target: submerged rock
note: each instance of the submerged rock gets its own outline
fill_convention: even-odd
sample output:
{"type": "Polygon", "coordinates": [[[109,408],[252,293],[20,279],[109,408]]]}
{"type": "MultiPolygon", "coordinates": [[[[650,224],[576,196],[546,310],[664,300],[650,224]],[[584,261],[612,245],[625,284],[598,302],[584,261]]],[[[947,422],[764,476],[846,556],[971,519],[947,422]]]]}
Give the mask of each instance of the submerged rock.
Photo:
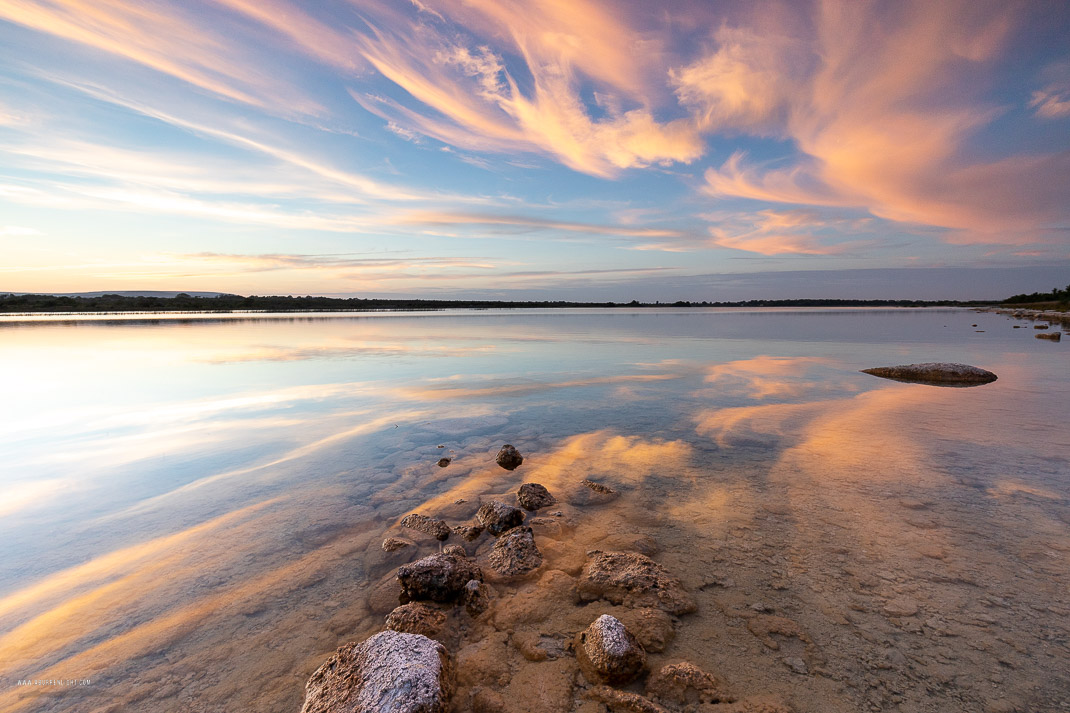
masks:
{"type": "Polygon", "coordinates": [[[524,574],[537,568],[542,564],[543,558],[535,543],[531,527],[526,526],[511,529],[496,542],[489,556],[491,567],[498,573],[509,576],[524,574]]]}
{"type": "Polygon", "coordinates": [[[587,690],[583,695],[588,699],[597,701],[605,705],[614,713],[671,713],[668,709],[639,694],[614,689],[604,685],[600,685],[587,690]]]}
{"type": "Polygon", "coordinates": [[[417,634],[432,638],[442,631],[446,621],[446,616],[444,612],[421,602],[410,602],[394,609],[386,618],[386,629],[404,633],[417,634]]]}
{"type": "Polygon", "coordinates": [[[464,589],[463,596],[464,605],[466,610],[469,615],[475,617],[483,613],[490,606],[490,597],[489,588],[485,583],[474,579],[467,582],[464,589]]]}
{"type": "Polygon", "coordinates": [[[442,645],[424,636],[388,630],[375,635],[361,643],[352,643],[342,647],[312,675],[306,685],[306,694],[301,713],[446,713],[455,685],[454,670],[448,653],[442,645]]]}
{"type": "Polygon", "coordinates": [[[730,702],[734,699],[728,694],[725,682],[719,678],[703,671],[689,662],[667,664],[649,677],[646,689],[647,695],[663,704],[680,706],[701,703],[706,704],[730,702]]]}
{"type": "Polygon", "coordinates": [[[893,380],[931,384],[974,385],[989,383],[998,378],[994,373],[971,365],[948,363],[922,363],[916,364],[865,369],[861,372],[893,380]]]}
{"type": "Polygon", "coordinates": [[[582,479],[581,484],[597,493],[605,495],[616,495],[617,491],[610,487],[600,483],[587,479],[582,479]]]}
{"type": "Polygon", "coordinates": [[[526,510],[533,511],[556,504],[557,500],[549,492],[545,487],[537,483],[524,483],[519,488],[517,494],[517,499],[520,505],[526,510]]]}
{"type": "Polygon", "coordinates": [[[414,545],[413,542],[404,538],[391,537],[383,540],[381,547],[384,552],[393,552],[414,545]]]}
{"type": "Polygon", "coordinates": [[[577,584],[577,590],[583,600],[593,600],[603,598],[613,603],[635,608],[656,608],[675,615],[687,614],[696,610],[696,604],[678,579],[670,574],[660,565],[644,555],[628,552],[607,552],[592,550],[587,552],[587,559],[577,584]]]}
{"type": "Polygon", "coordinates": [[[675,630],[672,617],[660,609],[646,608],[625,610],[618,616],[628,629],[636,638],[645,650],[649,652],[659,653],[664,651],[675,637],[675,630]]]}
{"type": "Polygon", "coordinates": [[[481,525],[493,535],[498,536],[510,529],[522,524],[524,519],[524,511],[500,501],[489,501],[482,504],[478,511],[476,516],[481,525]]]}
{"type": "Polygon", "coordinates": [[[430,535],[441,541],[445,540],[450,536],[451,529],[444,521],[435,519],[422,515],[413,513],[407,516],[401,521],[401,526],[411,529],[430,535]]]}
{"type": "Polygon", "coordinates": [[[595,685],[602,684],[623,685],[637,678],[646,666],[646,653],[634,637],[619,620],[612,616],[603,614],[584,631],[578,634],[575,643],[576,656],[582,673],[588,681],[595,685]]]}
{"type": "Polygon", "coordinates": [[[511,471],[514,470],[523,463],[523,457],[515,447],[509,444],[505,444],[498,452],[495,459],[497,464],[503,468],[511,471]]]}
{"type": "Polygon", "coordinates": [[[471,542],[477,539],[482,533],[484,529],[482,526],[476,526],[463,525],[453,527],[451,531],[459,535],[464,541],[471,542]]]}
{"type": "Polygon", "coordinates": [[[427,600],[442,602],[453,601],[462,596],[466,582],[474,579],[482,582],[483,576],[481,570],[473,562],[463,555],[442,552],[430,555],[415,562],[399,567],[397,571],[397,577],[401,590],[401,597],[404,602],[410,601],[427,600]]]}

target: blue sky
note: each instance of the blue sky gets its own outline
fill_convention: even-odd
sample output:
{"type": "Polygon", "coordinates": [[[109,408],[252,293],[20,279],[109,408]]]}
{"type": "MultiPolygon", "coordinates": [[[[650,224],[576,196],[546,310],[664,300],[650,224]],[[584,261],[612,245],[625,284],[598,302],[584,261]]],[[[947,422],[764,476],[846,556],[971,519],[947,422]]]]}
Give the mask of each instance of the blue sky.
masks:
{"type": "Polygon", "coordinates": [[[390,295],[614,300],[743,299],[758,297],[987,298],[1066,285],[1070,276],[1070,5],[1045,2],[680,2],[670,5],[590,0],[415,0],[300,3],[283,0],[158,1],[132,0],[0,0],[0,291],[210,290],[252,294],[390,295]]]}

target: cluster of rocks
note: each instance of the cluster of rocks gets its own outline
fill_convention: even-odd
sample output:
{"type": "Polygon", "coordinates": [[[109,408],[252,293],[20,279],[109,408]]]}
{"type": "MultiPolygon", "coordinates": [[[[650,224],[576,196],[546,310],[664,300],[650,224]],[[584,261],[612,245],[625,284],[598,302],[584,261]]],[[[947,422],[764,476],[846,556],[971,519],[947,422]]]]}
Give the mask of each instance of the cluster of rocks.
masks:
{"type": "MultiPolygon", "coordinates": [[[[582,567],[573,577],[559,570],[547,571],[539,582],[549,590],[569,590],[577,614],[589,602],[601,600],[615,606],[614,614],[600,614],[568,640],[508,625],[513,645],[530,661],[573,662],[565,669],[548,667],[544,671],[573,671],[581,687],[579,698],[527,706],[524,710],[564,711],[571,709],[665,713],[698,711],[697,706],[716,705],[715,713],[741,713],[758,710],[745,701],[735,704],[723,680],[687,662],[672,662],[651,673],[648,664],[648,651],[662,653],[674,638],[675,618],[696,611],[696,603],[675,576],[645,554],[639,552],[590,550],[582,567]],[[634,690],[645,677],[643,694],[634,690]]],[[[501,713],[517,709],[492,687],[471,685],[462,679],[471,656],[464,656],[478,641],[453,656],[442,642],[454,640],[448,630],[467,630],[498,615],[515,619],[517,611],[495,605],[499,613],[489,612],[495,599],[508,603],[485,580],[483,567],[460,545],[440,545],[442,550],[396,568],[399,605],[387,614],[383,630],[360,643],[346,644],[309,678],[302,713],[443,713],[448,710],[471,710],[477,713],[501,713]],[[451,700],[459,687],[467,692],[467,707],[451,700]],[[469,616],[470,624],[455,618],[469,616]]],[[[488,532],[496,541],[482,561],[499,587],[524,581],[544,563],[531,526],[525,523],[525,514],[557,504],[557,499],[539,483],[522,483],[516,493],[517,506],[498,499],[484,500],[476,513],[477,524],[451,526],[444,521],[415,513],[404,518],[400,525],[445,541],[454,533],[471,542],[488,532]]],[[[513,446],[504,446],[496,461],[510,471],[523,461],[513,446]]],[[[401,537],[389,537],[382,542],[383,552],[393,553],[415,544],[401,537]]],[[[774,713],[791,713],[779,703],[759,709],[774,713]]],[[[583,481],[596,492],[617,494],[609,487],[583,481]]],[[[517,598],[534,596],[529,589],[512,595],[517,598]]],[[[554,520],[540,517],[531,522],[554,520]]]]}

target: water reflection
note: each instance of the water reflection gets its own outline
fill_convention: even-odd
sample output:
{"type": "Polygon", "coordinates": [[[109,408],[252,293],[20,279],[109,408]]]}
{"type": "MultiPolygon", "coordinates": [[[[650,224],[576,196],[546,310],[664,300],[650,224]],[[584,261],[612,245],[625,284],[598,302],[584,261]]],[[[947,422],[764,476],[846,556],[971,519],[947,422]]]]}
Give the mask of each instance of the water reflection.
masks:
{"type": "MultiPolygon", "coordinates": [[[[580,313],[393,315],[371,317],[199,320],[1,327],[0,370],[11,401],[0,422],[0,682],[0,708],[7,710],[298,710],[305,678],[334,647],[382,626],[378,587],[398,564],[439,546],[414,534],[415,550],[388,555],[378,545],[416,510],[457,523],[471,520],[482,496],[510,493],[520,482],[541,482],[560,499],[560,524],[539,534],[549,570],[575,572],[590,547],[649,548],[689,586],[701,606],[665,655],[724,672],[744,687],[790,693],[801,710],[859,710],[871,694],[848,685],[891,646],[913,657],[914,667],[877,669],[920,706],[928,692],[918,679],[952,663],[966,673],[943,701],[947,710],[978,710],[989,702],[990,672],[1012,664],[1018,673],[999,690],[1042,709],[1041,689],[1070,696],[1054,673],[1070,663],[1064,649],[1043,660],[1029,655],[1053,633],[1066,636],[1070,503],[1070,385],[1060,353],[996,332],[1003,318],[958,312],[580,313]],[[985,389],[942,390],[875,380],[857,370],[890,360],[973,362],[991,367],[1001,378],[985,389]],[[758,606],[792,617],[824,653],[800,653],[822,676],[793,674],[742,625],[758,606]],[[89,678],[95,682],[82,690],[14,686],[19,678],[89,678]],[[493,464],[493,453],[506,441],[521,449],[526,463],[511,474],[493,464]],[[593,498],[584,477],[612,486],[616,499],[593,498]],[[993,339],[982,342],[966,323],[983,321],[993,339]]],[[[565,605],[543,623],[564,636],[579,615],[565,605]]],[[[489,616],[490,627],[517,612],[506,608],[489,616]]]]}

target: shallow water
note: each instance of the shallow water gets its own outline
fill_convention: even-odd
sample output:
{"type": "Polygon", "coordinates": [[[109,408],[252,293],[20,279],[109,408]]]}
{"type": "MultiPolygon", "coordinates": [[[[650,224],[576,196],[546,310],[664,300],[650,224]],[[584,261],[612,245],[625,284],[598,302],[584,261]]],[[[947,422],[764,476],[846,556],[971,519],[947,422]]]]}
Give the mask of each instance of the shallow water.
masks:
{"type": "MultiPolygon", "coordinates": [[[[602,613],[619,610],[602,601],[578,607],[569,589],[588,548],[645,550],[685,582],[700,610],[677,621],[675,640],[650,665],[685,659],[724,677],[738,697],[774,694],[801,711],[1070,711],[1070,345],[1035,340],[1031,326],[1000,315],[950,310],[510,311],[320,315],[0,319],[0,371],[5,404],[0,420],[0,709],[16,711],[298,711],[307,677],[338,646],[377,631],[392,603],[388,587],[396,566],[439,549],[433,539],[397,527],[397,520],[414,510],[460,524],[472,519],[481,497],[512,492],[521,481],[541,482],[560,498],[560,516],[535,528],[546,563],[528,579],[491,582],[499,597],[478,622],[455,614],[449,642],[461,664],[457,711],[476,687],[505,689],[522,710],[599,710],[582,699],[570,656],[533,663],[519,653],[527,633],[563,641],[602,613]],[[863,368],[925,361],[967,362],[998,373],[995,383],[965,390],[897,383],[858,373],[863,368]],[[526,461],[512,474],[492,462],[502,443],[516,444],[526,461]],[[579,483],[585,477],[610,485],[621,497],[596,503],[579,483]],[[378,544],[391,534],[412,538],[417,546],[386,555],[378,544]]],[[[491,544],[486,534],[468,552],[484,558],[491,544]]]]}

